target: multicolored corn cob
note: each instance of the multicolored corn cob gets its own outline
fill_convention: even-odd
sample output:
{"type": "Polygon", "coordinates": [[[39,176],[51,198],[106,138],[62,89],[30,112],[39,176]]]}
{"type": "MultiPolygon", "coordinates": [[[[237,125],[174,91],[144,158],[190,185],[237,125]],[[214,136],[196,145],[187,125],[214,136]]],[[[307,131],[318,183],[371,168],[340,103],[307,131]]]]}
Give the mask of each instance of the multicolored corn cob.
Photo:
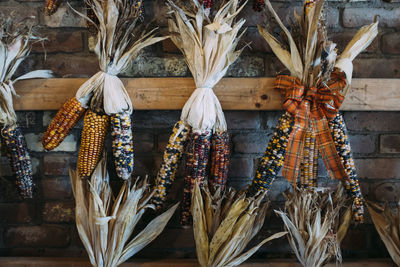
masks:
{"type": "Polygon", "coordinates": [[[78,158],[77,171],[81,178],[85,178],[90,176],[95,168],[101,156],[103,151],[104,141],[106,136],[109,123],[109,115],[101,115],[91,111],[92,110],[88,110],[85,114],[83,128],[79,153],[78,158]]]}
{"type": "Polygon", "coordinates": [[[181,120],[174,125],[172,133],[163,155],[163,160],[155,182],[155,192],[153,196],[152,202],[156,205],[157,208],[161,208],[168,194],[173,182],[175,179],[176,172],[183,155],[189,136],[190,132],[190,126],[185,125],[181,120]]]}
{"type": "Polygon", "coordinates": [[[317,147],[315,135],[310,127],[306,132],[302,158],[300,166],[300,174],[299,187],[302,188],[317,187],[318,183],[318,147],[317,147]]]}
{"type": "Polygon", "coordinates": [[[263,192],[269,190],[273,181],[283,165],[286,152],[286,149],[289,137],[293,129],[294,121],[293,117],[286,111],[280,118],[277,126],[274,132],[272,137],[269,142],[263,157],[257,169],[256,176],[253,180],[248,190],[248,194],[255,194],[259,192],[263,192]]]}
{"type": "Polygon", "coordinates": [[[183,202],[181,208],[181,225],[190,225],[192,219],[190,213],[192,191],[194,187],[196,181],[202,186],[207,173],[207,166],[210,153],[211,139],[212,133],[208,132],[202,133],[192,132],[188,147],[186,169],[186,174],[184,182],[183,202]]]}
{"type": "Polygon", "coordinates": [[[46,0],[45,3],[44,13],[49,16],[55,13],[57,10],[61,2],[61,0],[46,0]]]}
{"type": "Polygon", "coordinates": [[[16,184],[21,197],[24,199],[33,198],[33,173],[31,159],[29,155],[25,139],[23,134],[21,130],[16,124],[12,126],[4,126],[1,131],[1,135],[5,145],[11,168],[16,177],[16,184]]]}
{"type": "Polygon", "coordinates": [[[127,111],[122,113],[114,114],[110,116],[111,124],[112,147],[115,165],[116,170],[118,177],[126,180],[130,178],[133,171],[134,163],[133,139],[132,132],[131,117],[127,111]]]}
{"type": "Polygon", "coordinates": [[[331,121],[329,123],[332,135],[335,143],[336,149],[348,175],[350,179],[342,181],[344,185],[349,196],[353,199],[353,203],[352,208],[355,221],[362,222],[364,213],[362,192],[361,192],[352,154],[346,126],[342,115],[339,112],[336,117],[331,121]]]}
{"type": "Polygon", "coordinates": [[[43,147],[47,150],[52,150],[58,146],[65,138],[81,118],[86,110],[76,98],[74,97],[69,99],[58,112],[51,122],[43,136],[42,143],[43,147]]]}
{"type": "Polygon", "coordinates": [[[229,146],[229,134],[225,131],[223,132],[215,132],[212,137],[211,168],[211,174],[209,180],[210,188],[215,188],[215,186],[219,186],[224,191],[227,181],[230,149],[229,146]]]}

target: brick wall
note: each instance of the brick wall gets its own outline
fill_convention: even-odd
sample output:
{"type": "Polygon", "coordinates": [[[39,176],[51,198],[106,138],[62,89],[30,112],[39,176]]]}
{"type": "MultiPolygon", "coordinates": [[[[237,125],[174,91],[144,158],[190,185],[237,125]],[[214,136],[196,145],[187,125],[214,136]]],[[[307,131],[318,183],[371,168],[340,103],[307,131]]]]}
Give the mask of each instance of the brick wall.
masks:
{"type": "MultiPolygon", "coordinates": [[[[85,252],[80,243],[74,224],[74,204],[67,169],[75,166],[81,125],[77,126],[63,144],[53,152],[44,153],[40,143],[42,134],[55,112],[42,111],[32,112],[18,112],[20,124],[23,128],[33,160],[36,183],[38,187],[37,196],[33,201],[22,202],[17,196],[10,170],[3,150],[0,159],[0,256],[86,256],[85,252]]],[[[345,112],[344,116],[348,126],[361,182],[363,193],[373,200],[396,201],[400,193],[400,123],[400,112],[345,112]]],[[[60,77],[89,76],[98,70],[96,57],[90,52],[91,42],[84,27],[84,22],[63,4],[53,17],[44,17],[41,11],[43,2],[33,0],[9,1],[3,0],[0,4],[0,13],[8,14],[13,10],[18,17],[34,16],[33,22],[44,26],[39,30],[49,39],[46,43],[46,60],[41,46],[35,46],[32,54],[21,69],[21,72],[36,68],[50,68],[60,77]]],[[[381,25],[379,37],[355,62],[355,77],[375,77],[400,78],[400,2],[387,3],[379,0],[367,1],[328,1],[327,8],[329,31],[341,50],[360,26],[371,22],[376,14],[380,16],[381,25]]],[[[229,184],[239,188],[249,183],[267,142],[281,112],[229,111],[226,115],[231,135],[232,155],[229,184]]],[[[135,127],[136,167],[135,174],[140,175],[148,174],[154,177],[172,125],[179,119],[180,111],[135,111],[133,115],[135,127]]],[[[243,13],[247,20],[248,31],[245,38],[246,42],[252,41],[252,49],[246,49],[241,57],[229,70],[228,76],[272,76],[282,67],[258,34],[255,26],[266,20],[265,14],[254,14],[249,4],[243,13]]],[[[184,76],[190,75],[182,57],[169,40],[145,50],[124,75],[133,77],[184,76]]],[[[156,253],[157,257],[195,257],[194,244],[191,230],[181,229],[175,217],[160,238],[140,253],[139,257],[151,257],[156,253]]],[[[343,246],[345,257],[388,257],[384,247],[367,216],[365,224],[351,227],[343,246]]],[[[145,6],[148,17],[161,27],[161,31],[165,31],[166,22],[164,2],[147,0],[145,6]]],[[[292,257],[286,240],[282,239],[261,249],[257,257],[292,257]]],[[[281,178],[274,183],[270,196],[274,208],[282,207],[283,198],[281,194],[289,185],[281,178]]],[[[262,234],[264,236],[281,228],[281,221],[271,213],[262,234]]],[[[288,9],[301,4],[301,2],[279,0],[273,4],[284,17],[288,9]]],[[[182,168],[171,195],[170,202],[181,198],[182,168]]],[[[320,173],[322,185],[332,186],[336,183],[328,179],[325,170],[321,167],[320,173]]],[[[73,6],[81,10],[79,2],[72,2],[73,6]]],[[[112,180],[115,187],[120,183],[116,180],[112,180]]]]}

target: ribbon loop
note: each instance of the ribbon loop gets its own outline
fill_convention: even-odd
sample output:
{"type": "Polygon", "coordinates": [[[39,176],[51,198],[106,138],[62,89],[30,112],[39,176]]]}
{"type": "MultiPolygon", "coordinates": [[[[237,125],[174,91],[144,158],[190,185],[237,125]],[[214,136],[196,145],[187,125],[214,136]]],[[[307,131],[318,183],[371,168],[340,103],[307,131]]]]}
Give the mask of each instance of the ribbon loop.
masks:
{"type": "Polygon", "coordinates": [[[283,107],[285,110],[294,116],[295,122],[293,130],[289,138],[285,161],[282,174],[291,182],[295,183],[298,177],[305,140],[305,134],[308,128],[315,134],[317,145],[331,178],[343,179],[347,179],[348,176],[338,155],[329,128],[328,121],[335,117],[345,97],[339,92],[346,86],[345,74],[336,69],[332,74],[331,78],[327,84],[320,84],[307,88],[302,84],[298,78],[285,75],[279,75],[276,79],[275,84],[275,88],[280,90],[284,98],[283,107]]]}

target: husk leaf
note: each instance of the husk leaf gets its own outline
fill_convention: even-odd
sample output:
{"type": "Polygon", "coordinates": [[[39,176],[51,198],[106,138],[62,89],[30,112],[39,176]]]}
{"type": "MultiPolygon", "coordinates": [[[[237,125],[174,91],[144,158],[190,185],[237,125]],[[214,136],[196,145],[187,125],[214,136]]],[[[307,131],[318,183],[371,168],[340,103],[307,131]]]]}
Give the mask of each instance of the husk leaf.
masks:
{"type": "Polygon", "coordinates": [[[210,193],[207,184],[201,189],[196,182],[192,198],[192,204],[193,226],[196,244],[196,248],[198,260],[201,266],[213,267],[232,266],[237,266],[246,260],[252,255],[264,244],[272,240],[280,237],[286,234],[286,232],[281,232],[273,235],[252,248],[245,251],[246,247],[260,229],[264,220],[268,203],[262,203],[261,199],[264,195],[257,198],[246,198],[242,192],[238,193],[230,187],[227,191],[214,190],[214,194],[210,193]],[[213,228],[207,228],[206,214],[212,212],[213,220],[213,228]],[[216,205],[202,205],[205,203],[213,203],[216,205]]]}
{"type": "Polygon", "coordinates": [[[78,174],[74,171],[70,170],[70,177],[76,204],[76,208],[75,212],[77,229],[82,242],[88,254],[90,261],[93,266],[104,267],[111,267],[119,265],[135,254],[152,241],[161,233],[165,226],[172,216],[177,207],[177,204],[151,221],[140,233],[133,237],[132,234],[138,222],[146,210],[154,207],[148,203],[152,195],[149,189],[149,185],[146,179],[131,186],[130,181],[126,181],[121,188],[117,198],[114,197],[109,183],[109,178],[106,168],[105,160],[103,158],[96,168],[89,181],[80,178],[78,174]]]}

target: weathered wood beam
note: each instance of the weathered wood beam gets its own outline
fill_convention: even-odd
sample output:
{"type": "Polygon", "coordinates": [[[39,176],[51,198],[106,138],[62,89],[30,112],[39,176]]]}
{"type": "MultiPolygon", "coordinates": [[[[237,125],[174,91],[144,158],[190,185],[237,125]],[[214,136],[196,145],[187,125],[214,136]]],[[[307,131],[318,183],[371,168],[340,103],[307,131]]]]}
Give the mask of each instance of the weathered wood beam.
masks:
{"type": "MultiPolygon", "coordinates": [[[[124,78],[123,81],[132,100],[134,109],[141,110],[176,110],[181,109],[193,90],[195,86],[192,78],[124,78]]],[[[214,89],[221,103],[224,110],[281,110],[281,96],[273,87],[275,78],[224,78],[214,89]]],[[[15,100],[15,110],[57,110],[69,98],[73,96],[81,84],[85,82],[86,78],[57,78],[53,79],[41,79],[20,81],[15,84],[16,91],[21,96],[15,100]]],[[[354,79],[341,110],[376,110],[387,111],[400,110],[400,79],[354,79]]]]}

